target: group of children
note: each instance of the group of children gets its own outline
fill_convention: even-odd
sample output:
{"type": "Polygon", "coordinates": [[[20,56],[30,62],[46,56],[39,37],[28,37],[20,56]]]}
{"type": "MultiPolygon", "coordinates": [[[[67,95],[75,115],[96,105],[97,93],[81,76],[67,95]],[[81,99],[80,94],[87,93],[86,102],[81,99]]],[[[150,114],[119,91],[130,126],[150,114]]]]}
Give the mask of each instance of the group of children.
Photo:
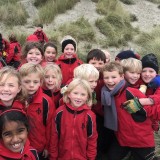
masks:
{"type": "Polygon", "coordinates": [[[99,160],[103,159],[112,160],[121,160],[130,152],[130,158],[137,160],[156,160],[155,152],[154,131],[158,131],[159,127],[158,122],[160,118],[159,94],[160,78],[158,75],[159,68],[157,58],[153,53],[145,55],[141,60],[132,50],[122,51],[116,56],[115,61],[111,62],[110,54],[106,51],[98,49],[92,49],[87,55],[86,63],[84,63],[77,57],[77,44],[74,38],[67,36],[61,41],[62,49],[62,53],[57,59],[57,47],[51,42],[42,43],[30,41],[25,44],[21,52],[21,62],[17,69],[8,66],[0,68],[0,133],[1,137],[0,144],[0,159],[47,160],[99,160]],[[104,153],[107,155],[104,159],[104,153]]]}

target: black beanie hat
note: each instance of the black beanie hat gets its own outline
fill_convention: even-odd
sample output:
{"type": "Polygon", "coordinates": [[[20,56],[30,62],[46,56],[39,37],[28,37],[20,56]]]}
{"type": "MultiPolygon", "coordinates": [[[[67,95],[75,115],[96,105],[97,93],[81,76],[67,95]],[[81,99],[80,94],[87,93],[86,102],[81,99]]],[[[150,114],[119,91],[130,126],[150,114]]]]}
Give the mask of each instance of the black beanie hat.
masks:
{"type": "Polygon", "coordinates": [[[154,69],[158,75],[158,73],[159,69],[157,57],[152,53],[145,55],[141,60],[142,64],[142,68],[148,67],[154,69]]]}
{"type": "Polygon", "coordinates": [[[66,45],[71,44],[74,46],[74,50],[76,51],[76,45],[75,41],[74,41],[71,39],[67,39],[63,41],[62,44],[62,52],[64,52],[64,47],[65,49],[66,45]]]}
{"type": "Polygon", "coordinates": [[[120,60],[131,58],[139,59],[139,56],[136,54],[131,50],[125,50],[127,51],[123,51],[117,54],[117,57],[116,55],[115,60],[119,59],[120,60]]]}

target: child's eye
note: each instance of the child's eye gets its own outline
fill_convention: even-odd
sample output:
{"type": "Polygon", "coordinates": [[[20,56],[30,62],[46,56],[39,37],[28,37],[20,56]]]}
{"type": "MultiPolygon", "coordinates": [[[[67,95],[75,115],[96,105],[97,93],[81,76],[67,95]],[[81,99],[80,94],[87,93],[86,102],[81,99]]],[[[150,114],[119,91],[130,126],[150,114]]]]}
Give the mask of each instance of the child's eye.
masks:
{"type": "Polygon", "coordinates": [[[23,82],[27,84],[31,81],[27,80],[25,81],[23,82]]]}
{"type": "Polygon", "coordinates": [[[25,128],[20,128],[19,130],[18,128],[18,133],[21,133],[25,131],[25,128]]]}
{"type": "Polygon", "coordinates": [[[4,83],[0,83],[0,86],[4,86],[4,83]]]}
{"type": "Polygon", "coordinates": [[[8,137],[11,136],[11,133],[9,132],[6,132],[2,133],[3,138],[4,137],[8,137]]]}

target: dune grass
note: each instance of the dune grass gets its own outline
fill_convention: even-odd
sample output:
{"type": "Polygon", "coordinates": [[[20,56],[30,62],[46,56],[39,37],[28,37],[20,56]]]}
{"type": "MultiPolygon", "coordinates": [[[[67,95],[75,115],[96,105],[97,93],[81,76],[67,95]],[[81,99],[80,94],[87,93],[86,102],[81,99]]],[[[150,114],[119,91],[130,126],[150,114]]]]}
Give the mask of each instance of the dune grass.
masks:
{"type": "Polygon", "coordinates": [[[49,23],[53,21],[56,15],[61,14],[59,13],[63,13],[67,10],[72,8],[79,0],[53,0],[55,1],[51,0],[44,1],[42,0],[36,0],[35,4],[39,4],[37,6],[39,10],[39,19],[35,20],[39,23],[49,23]]]}
{"type": "Polygon", "coordinates": [[[136,33],[137,31],[131,25],[131,20],[130,15],[125,12],[121,6],[118,0],[111,0],[113,1],[108,0],[104,0],[97,3],[97,12],[105,15],[105,17],[96,21],[96,25],[99,29],[101,33],[103,33],[106,37],[106,44],[109,46],[114,46],[118,47],[122,46],[127,45],[128,41],[131,41],[136,33]]]}
{"type": "Polygon", "coordinates": [[[23,25],[26,23],[28,15],[27,14],[24,9],[20,3],[15,3],[17,2],[16,0],[10,1],[9,0],[4,3],[0,2],[1,3],[3,4],[1,5],[0,6],[0,21],[1,21],[6,25],[8,26],[23,25]]]}
{"type": "Polygon", "coordinates": [[[156,27],[154,30],[149,33],[142,33],[135,39],[135,43],[139,46],[141,46],[140,50],[139,51],[140,54],[143,55],[150,53],[154,53],[158,58],[159,62],[160,65],[160,44],[159,46],[160,42],[160,27],[156,27]]]}

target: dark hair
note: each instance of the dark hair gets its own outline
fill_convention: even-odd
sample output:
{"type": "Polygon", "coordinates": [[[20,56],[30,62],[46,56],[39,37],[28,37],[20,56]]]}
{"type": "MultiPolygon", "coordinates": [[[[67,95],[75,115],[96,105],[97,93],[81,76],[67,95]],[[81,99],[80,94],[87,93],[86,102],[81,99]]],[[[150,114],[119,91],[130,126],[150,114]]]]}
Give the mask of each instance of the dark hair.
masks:
{"type": "Polygon", "coordinates": [[[16,109],[9,109],[5,111],[3,111],[5,112],[0,115],[0,138],[2,138],[2,132],[4,128],[6,122],[10,122],[12,121],[16,122],[23,123],[27,129],[28,132],[29,128],[29,125],[27,116],[20,110],[16,109]]]}
{"type": "Polygon", "coordinates": [[[31,49],[36,48],[41,52],[42,56],[44,56],[43,47],[42,49],[42,44],[38,42],[33,42],[29,41],[27,42],[26,42],[23,48],[21,58],[24,59],[26,58],[28,53],[31,49]]]}
{"type": "Polygon", "coordinates": [[[12,34],[9,35],[9,40],[12,42],[17,42],[17,40],[16,35],[12,34]]]}
{"type": "Polygon", "coordinates": [[[56,51],[57,53],[58,51],[57,52],[57,47],[53,42],[49,42],[45,44],[44,45],[43,49],[44,53],[46,49],[48,47],[53,47],[56,51]]]}
{"type": "Polygon", "coordinates": [[[37,27],[41,27],[43,30],[43,25],[42,24],[38,24],[37,27]]]}
{"type": "Polygon", "coordinates": [[[98,49],[92,49],[87,55],[87,63],[89,63],[89,61],[93,59],[100,60],[102,60],[105,64],[106,62],[106,58],[105,54],[102,50],[98,49]]]}

